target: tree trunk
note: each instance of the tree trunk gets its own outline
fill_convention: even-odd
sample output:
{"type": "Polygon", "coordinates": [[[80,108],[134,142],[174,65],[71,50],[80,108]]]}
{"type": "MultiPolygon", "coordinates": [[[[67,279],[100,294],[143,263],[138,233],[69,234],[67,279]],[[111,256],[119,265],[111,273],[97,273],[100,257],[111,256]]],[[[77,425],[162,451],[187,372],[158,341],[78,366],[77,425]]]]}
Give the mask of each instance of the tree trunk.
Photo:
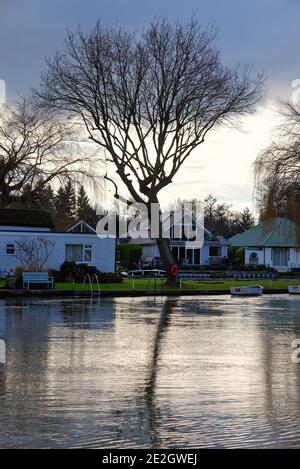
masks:
{"type": "Polygon", "coordinates": [[[165,238],[157,238],[156,241],[160,254],[162,260],[167,272],[167,284],[170,285],[175,285],[179,283],[179,278],[178,274],[175,276],[171,275],[170,271],[170,267],[175,264],[176,264],[176,261],[170,248],[169,243],[169,239],[165,238]]]}
{"type": "Polygon", "coordinates": [[[4,208],[9,204],[10,200],[10,194],[8,188],[6,184],[1,184],[0,187],[0,208],[4,208]]]}

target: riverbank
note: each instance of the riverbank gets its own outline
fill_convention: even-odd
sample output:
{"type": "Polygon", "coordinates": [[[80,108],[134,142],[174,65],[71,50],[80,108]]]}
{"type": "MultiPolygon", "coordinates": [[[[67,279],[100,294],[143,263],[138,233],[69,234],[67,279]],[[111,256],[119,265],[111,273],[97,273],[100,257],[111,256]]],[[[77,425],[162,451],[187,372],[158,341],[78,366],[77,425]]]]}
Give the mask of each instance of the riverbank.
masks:
{"type": "MultiPolygon", "coordinates": [[[[270,281],[268,280],[261,281],[245,280],[241,281],[237,280],[217,281],[202,281],[188,280],[183,282],[181,290],[178,286],[166,286],[161,280],[149,279],[126,279],[122,283],[104,284],[100,284],[100,293],[102,297],[125,297],[162,296],[181,296],[204,295],[226,295],[230,294],[230,287],[235,286],[241,286],[253,284],[258,284],[262,286],[265,294],[280,293],[284,294],[288,293],[288,285],[293,285],[300,284],[300,280],[290,280],[282,279],[270,281]]],[[[30,297],[34,296],[51,297],[91,297],[91,290],[89,285],[85,285],[73,283],[57,283],[54,290],[17,290],[0,288],[0,298],[15,297],[30,297]]],[[[98,287],[93,284],[93,295],[99,295],[98,287]]]]}

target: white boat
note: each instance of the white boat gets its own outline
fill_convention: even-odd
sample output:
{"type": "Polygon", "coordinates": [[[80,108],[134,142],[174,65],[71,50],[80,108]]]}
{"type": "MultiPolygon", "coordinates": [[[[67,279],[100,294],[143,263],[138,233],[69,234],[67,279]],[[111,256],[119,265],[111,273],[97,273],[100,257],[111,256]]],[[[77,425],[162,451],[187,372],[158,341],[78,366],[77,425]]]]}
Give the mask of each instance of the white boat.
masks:
{"type": "Polygon", "coordinates": [[[291,294],[300,294],[300,285],[295,285],[291,286],[288,286],[288,292],[291,294]]]}
{"type": "Polygon", "coordinates": [[[263,287],[259,285],[251,285],[247,286],[242,286],[238,287],[238,286],[229,288],[232,295],[243,296],[258,296],[262,295],[263,291],[263,287]]]}

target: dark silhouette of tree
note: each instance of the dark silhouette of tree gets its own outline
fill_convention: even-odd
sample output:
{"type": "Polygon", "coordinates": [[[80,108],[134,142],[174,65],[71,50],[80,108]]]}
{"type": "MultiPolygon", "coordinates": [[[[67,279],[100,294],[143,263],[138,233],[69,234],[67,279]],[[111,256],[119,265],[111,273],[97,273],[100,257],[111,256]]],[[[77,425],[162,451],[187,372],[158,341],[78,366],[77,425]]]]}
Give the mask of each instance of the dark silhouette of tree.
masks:
{"type": "Polygon", "coordinates": [[[93,224],[94,218],[94,211],[90,204],[90,202],[83,185],[80,185],[77,196],[77,204],[76,215],[78,219],[83,220],[90,224],[93,224]]]}
{"type": "Polygon", "coordinates": [[[36,191],[40,191],[42,185],[46,186],[55,181],[63,181],[67,178],[92,177],[89,167],[92,156],[88,158],[81,153],[79,157],[77,145],[75,153],[74,144],[75,136],[74,127],[66,120],[60,119],[44,109],[40,109],[35,106],[34,102],[23,100],[12,105],[3,107],[0,117],[0,206],[4,207],[15,197],[21,197],[25,187],[28,194],[29,188],[33,196],[36,191]]]}
{"type": "Polygon", "coordinates": [[[212,223],[215,212],[215,207],[217,203],[217,198],[212,194],[208,194],[206,198],[204,200],[204,215],[208,223],[212,223]]]}
{"type": "Polygon", "coordinates": [[[45,185],[43,180],[39,179],[33,188],[29,185],[26,185],[23,189],[21,199],[25,206],[31,208],[42,209],[50,211],[53,214],[55,210],[54,197],[55,199],[54,191],[50,184],[45,185]]]}
{"type": "Polygon", "coordinates": [[[252,213],[248,207],[247,207],[241,212],[240,213],[238,219],[238,224],[241,232],[242,232],[251,228],[255,223],[255,219],[252,213]]]}
{"type": "Polygon", "coordinates": [[[288,103],[284,103],[281,112],[283,119],[278,137],[270,146],[260,153],[255,162],[256,190],[257,199],[261,221],[269,220],[275,217],[287,217],[294,221],[299,228],[299,245],[300,243],[300,105],[294,106],[288,103]]]}
{"type": "MultiPolygon", "coordinates": [[[[202,29],[195,18],[187,24],[170,24],[166,19],[156,19],[141,36],[136,35],[117,27],[104,29],[99,21],[90,33],[68,34],[64,48],[47,61],[48,67],[42,78],[41,88],[37,93],[43,105],[81,119],[91,140],[106,150],[107,162],[113,165],[117,175],[125,185],[131,197],[137,202],[145,202],[150,210],[150,203],[159,203],[158,194],[171,182],[186,159],[204,140],[208,132],[218,125],[226,124],[252,111],[260,96],[263,79],[261,75],[253,77],[249,68],[231,70],[221,64],[219,51],[214,44],[216,33],[212,28],[202,29]]],[[[169,246],[169,240],[159,237],[157,242],[161,257],[168,271],[175,261],[169,246]]],[[[118,182],[107,174],[107,178],[115,185],[115,196],[119,197],[118,182]]]]}
{"type": "Polygon", "coordinates": [[[75,221],[76,211],[76,196],[74,186],[71,181],[68,181],[65,186],[60,186],[55,197],[56,219],[56,226],[62,230],[67,228],[71,223],[75,221]]]}

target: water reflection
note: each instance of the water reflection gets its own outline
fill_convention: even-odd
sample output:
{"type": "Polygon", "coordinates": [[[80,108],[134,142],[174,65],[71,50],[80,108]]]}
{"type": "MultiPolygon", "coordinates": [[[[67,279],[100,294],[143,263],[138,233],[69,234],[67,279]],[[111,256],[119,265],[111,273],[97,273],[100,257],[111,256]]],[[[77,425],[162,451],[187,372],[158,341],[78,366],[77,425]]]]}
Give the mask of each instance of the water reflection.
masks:
{"type": "Polygon", "coordinates": [[[6,340],[8,362],[0,367],[0,447],[264,447],[296,447],[300,445],[300,431],[298,427],[300,412],[300,366],[291,362],[291,344],[294,338],[300,338],[299,298],[275,296],[247,299],[223,297],[196,297],[172,299],[160,298],[127,298],[112,300],[48,300],[18,299],[0,302],[0,337],[6,340]]]}

